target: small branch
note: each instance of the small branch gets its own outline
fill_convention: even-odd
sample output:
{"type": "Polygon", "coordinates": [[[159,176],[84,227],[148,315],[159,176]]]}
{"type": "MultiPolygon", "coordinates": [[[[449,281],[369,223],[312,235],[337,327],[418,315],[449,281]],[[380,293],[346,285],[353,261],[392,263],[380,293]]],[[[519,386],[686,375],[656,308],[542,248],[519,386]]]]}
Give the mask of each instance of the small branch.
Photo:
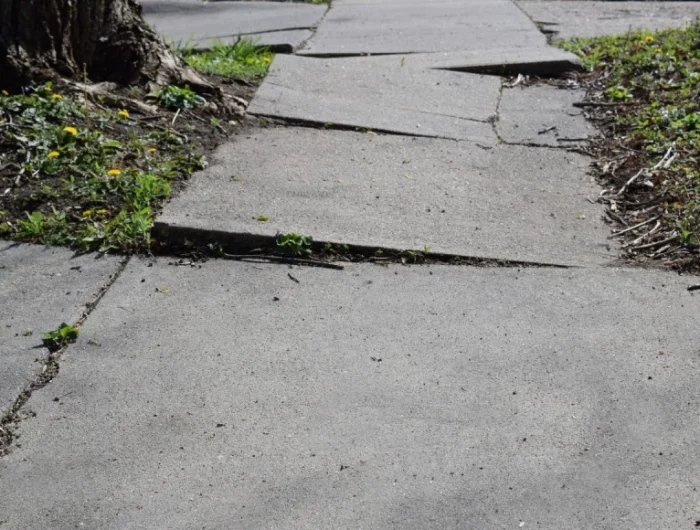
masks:
{"type": "Polygon", "coordinates": [[[612,239],[636,229],[655,221],[659,218],[656,216],[638,224],[620,231],[615,233],[608,237],[608,239],[612,239]]]}
{"type": "Polygon", "coordinates": [[[251,261],[260,260],[285,263],[314,266],[336,270],[344,270],[344,266],[337,264],[325,262],[309,258],[302,258],[290,256],[281,256],[273,254],[245,254],[241,255],[223,254],[221,257],[228,259],[239,261],[251,261]]]}
{"type": "Polygon", "coordinates": [[[636,247],[631,250],[641,250],[655,247],[660,246],[676,241],[678,237],[677,235],[673,235],[667,239],[647,244],[636,247]]]}

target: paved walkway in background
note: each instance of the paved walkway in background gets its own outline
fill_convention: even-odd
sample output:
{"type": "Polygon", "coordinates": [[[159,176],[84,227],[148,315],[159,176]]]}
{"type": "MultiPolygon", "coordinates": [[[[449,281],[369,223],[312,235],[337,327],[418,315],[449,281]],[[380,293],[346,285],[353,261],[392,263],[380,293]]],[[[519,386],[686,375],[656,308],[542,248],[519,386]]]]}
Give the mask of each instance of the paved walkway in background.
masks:
{"type": "Polygon", "coordinates": [[[279,123],[242,130],[164,211],[157,224],[158,237],[220,238],[229,242],[272,241],[276,232],[301,232],[321,241],[405,250],[424,250],[500,260],[505,267],[350,264],[342,271],[213,260],[196,267],[173,266],[170,260],[68,258],[68,252],[17,245],[0,246],[0,304],[12,313],[1,317],[0,407],[40,368],[33,360],[44,355],[37,332],[77,318],[113,278],[118,276],[80,330],[80,339],[62,355],[58,378],[31,396],[9,455],[0,459],[0,528],[21,529],[329,529],[691,529],[700,517],[700,464],[697,457],[700,358],[695,338],[700,299],[685,289],[693,280],[671,273],[622,267],[595,199],[600,189],[586,172],[590,160],[572,149],[595,133],[574,104],[583,94],[549,85],[510,86],[498,74],[556,74],[578,67],[574,57],[552,48],[527,15],[534,8],[573,14],[580,2],[512,2],[504,0],[334,0],[332,9],[293,3],[144,1],[148,18],[173,39],[195,26],[198,41],[240,32],[272,35],[301,30],[313,38],[285,42],[297,55],[278,55],[249,109],[262,122],[274,117],[279,123]]]}

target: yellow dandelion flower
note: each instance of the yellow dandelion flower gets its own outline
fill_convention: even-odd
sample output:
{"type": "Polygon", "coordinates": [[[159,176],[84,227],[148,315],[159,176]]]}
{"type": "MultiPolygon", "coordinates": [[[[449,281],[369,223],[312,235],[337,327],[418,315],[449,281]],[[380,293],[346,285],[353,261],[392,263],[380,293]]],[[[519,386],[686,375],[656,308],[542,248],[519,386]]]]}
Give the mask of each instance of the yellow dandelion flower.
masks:
{"type": "Polygon", "coordinates": [[[147,151],[149,153],[154,153],[158,150],[154,147],[150,147],[152,148],[148,148],[147,151]]]}
{"type": "Polygon", "coordinates": [[[653,36],[649,35],[647,36],[646,36],[644,40],[647,42],[654,42],[655,40],[653,36]]]}
{"type": "Polygon", "coordinates": [[[47,157],[50,159],[52,159],[57,158],[60,154],[60,153],[56,151],[51,151],[53,152],[48,153],[47,157]]]}
{"type": "Polygon", "coordinates": [[[59,94],[53,94],[52,97],[52,99],[57,100],[61,100],[63,97],[59,94]]]}
{"type": "Polygon", "coordinates": [[[117,113],[119,117],[124,118],[129,118],[129,112],[123,109],[117,113]]]}
{"type": "Polygon", "coordinates": [[[103,215],[109,212],[105,209],[100,209],[95,212],[99,215],[103,215]]]}
{"type": "Polygon", "coordinates": [[[266,57],[262,60],[266,63],[270,63],[271,61],[272,60],[268,57],[266,57]]]}
{"type": "Polygon", "coordinates": [[[118,169],[111,169],[106,173],[110,176],[119,176],[121,173],[122,172],[118,169]]]}
{"type": "Polygon", "coordinates": [[[82,212],[82,216],[84,216],[84,217],[92,215],[92,210],[86,210],[82,212]]]}
{"type": "Polygon", "coordinates": [[[73,127],[66,127],[62,130],[65,132],[71,134],[71,135],[76,136],[78,133],[77,129],[73,127]]]}

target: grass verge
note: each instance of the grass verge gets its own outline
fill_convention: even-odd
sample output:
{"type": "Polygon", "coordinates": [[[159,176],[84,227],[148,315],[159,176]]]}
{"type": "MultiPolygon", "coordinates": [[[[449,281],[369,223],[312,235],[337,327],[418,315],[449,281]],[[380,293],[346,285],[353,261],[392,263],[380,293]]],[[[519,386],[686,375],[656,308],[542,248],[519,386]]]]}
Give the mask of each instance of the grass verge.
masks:
{"type": "Polygon", "coordinates": [[[589,99],[584,105],[590,118],[596,121],[604,133],[604,139],[594,146],[598,172],[607,189],[600,200],[608,205],[607,215],[623,226],[613,236],[624,240],[623,248],[627,256],[644,262],[660,260],[672,267],[700,270],[700,71],[700,21],[687,28],[655,32],[637,31],[620,36],[575,39],[556,42],[560,46],[579,55],[589,70],[580,80],[589,89],[589,99]]]}
{"type": "MultiPolygon", "coordinates": [[[[189,113],[184,112],[176,132],[167,116],[131,117],[128,111],[84,104],[73,95],[59,93],[57,88],[45,83],[16,96],[0,92],[0,236],[26,242],[68,246],[81,251],[111,251],[134,252],[147,250],[151,246],[150,234],[153,218],[159,205],[193,172],[204,167],[202,133],[192,134],[195,130],[207,129],[200,124],[196,128],[188,119],[189,113]]],[[[214,130],[205,134],[222,134],[214,130]]]]}

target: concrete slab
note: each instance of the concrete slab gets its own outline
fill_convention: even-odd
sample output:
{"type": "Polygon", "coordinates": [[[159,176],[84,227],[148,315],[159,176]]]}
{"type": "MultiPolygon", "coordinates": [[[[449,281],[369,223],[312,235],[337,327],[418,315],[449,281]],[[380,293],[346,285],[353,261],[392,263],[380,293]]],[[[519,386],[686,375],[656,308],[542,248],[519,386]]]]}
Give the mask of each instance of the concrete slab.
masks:
{"type": "Polygon", "coordinates": [[[277,55],[273,62],[268,75],[258,90],[248,109],[250,114],[308,121],[323,124],[329,123],[351,127],[366,128],[401,133],[495,143],[495,137],[490,124],[486,122],[495,116],[501,80],[495,77],[436,70],[425,70],[401,67],[400,59],[393,64],[368,58],[322,59],[277,55]]]}
{"type": "Polygon", "coordinates": [[[185,230],[218,231],[239,236],[274,236],[275,232],[308,234],[318,241],[418,250],[430,245],[433,251],[470,256],[567,265],[605,264],[616,258],[606,239],[609,229],[600,219],[602,210],[585,199],[597,196],[599,189],[586,173],[590,160],[578,154],[555,150],[505,146],[485,148],[469,143],[313,129],[270,128],[254,131],[217,151],[208,169],[195,175],[188,189],[168,204],[155,226],[160,233],[178,234],[185,230]],[[253,219],[261,214],[270,218],[266,224],[253,219]]]}
{"type": "Polygon", "coordinates": [[[37,417],[23,421],[19,447],[0,461],[0,520],[11,529],[205,528],[210,530],[354,528],[427,530],[453,528],[524,528],[581,530],[623,528],[677,529],[693,527],[700,502],[700,461],[697,457],[700,358],[697,343],[698,296],[686,292],[686,278],[641,270],[591,269],[570,270],[349,266],[344,272],[210,261],[200,270],[133,261],[84,326],[79,342],[63,357],[60,376],[28,402],[37,417]]]}
{"type": "Polygon", "coordinates": [[[49,248],[37,245],[22,245],[0,240],[0,319],[0,415],[9,408],[40,367],[34,361],[48,353],[42,347],[42,333],[56,328],[63,322],[73,323],[80,317],[86,306],[119,267],[119,259],[114,257],[96,259],[94,255],[74,256],[72,251],[61,248],[49,248]]]}
{"type": "Polygon", "coordinates": [[[546,39],[528,17],[509,0],[436,0],[429,2],[414,0],[371,0],[367,1],[347,0],[335,0],[315,35],[299,53],[317,56],[412,53],[498,48],[540,47],[545,45],[546,39]]]}
{"type": "Polygon", "coordinates": [[[249,2],[227,1],[205,3],[193,1],[186,2],[144,2],[144,16],[149,23],[169,40],[203,48],[209,46],[217,39],[227,41],[240,35],[246,35],[258,39],[261,45],[296,47],[312,35],[308,30],[320,21],[326,10],[326,6],[301,3],[275,2],[249,2]]]}
{"type": "Polygon", "coordinates": [[[585,118],[582,109],[574,107],[572,103],[584,101],[585,90],[563,89],[548,85],[536,85],[503,90],[499,108],[499,119],[496,124],[496,129],[505,142],[554,146],[571,146],[583,143],[589,138],[600,134],[593,124],[585,118]]]}
{"type": "Polygon", "coordinates": [[[417,54],[410,54],[401,57],[393,56],[379,56],[372,58],[376,64],[393,66],[402,64],[407,68],[432,68],[495,75],[514,75],[521,74],[549,76],[582,69],[582,64],[576,55],[554,47],[543,48],[515,48],[417,54]]]}
{"type": "Polygon", "coordinates": [[[562,1],[522,0],[517,2],[530,16],[535,21],[542,24],[543,30],[554,33],[560,38],[599,36],[610,34],[622,34],[632,29],[641,29],[656,30],[681,27],[691,24],[700,14],[700,1],[626,1],[622,2],[604,1],[584,1],[568,0],[562,1]]]}

